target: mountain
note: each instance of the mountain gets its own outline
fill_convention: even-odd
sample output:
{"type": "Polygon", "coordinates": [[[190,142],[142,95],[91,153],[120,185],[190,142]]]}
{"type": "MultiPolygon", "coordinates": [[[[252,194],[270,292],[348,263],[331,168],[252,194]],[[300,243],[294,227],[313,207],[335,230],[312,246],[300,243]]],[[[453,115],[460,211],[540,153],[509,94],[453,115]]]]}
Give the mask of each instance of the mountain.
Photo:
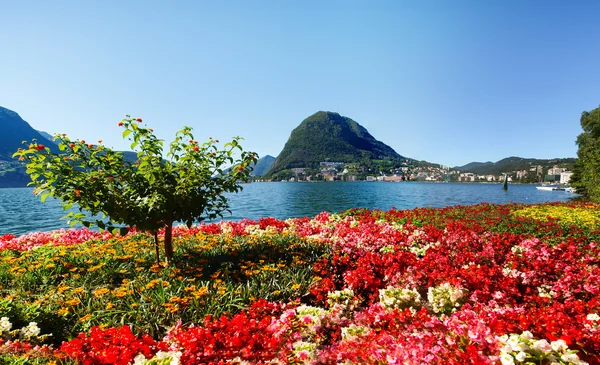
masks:
{"type": "Polygon", "coordinates": [[[0,161],[13,161],[12,154],[19,148],[23,147],[22,141],[30,142],[33,138],[37,139],[37,142],[43,144],[48,147],[54,152],[58,152],[58,149],[54,143],[46,138],[34,129],[15,112],[6,108],[0,107],[0,131],[3,131],[0,134],[0,161]]]}
{"type": "Polygon", "coordinates": [[[472,172],[473,169],[482,169],[488,168],[494,165],[496,163],[489,161],[487,162],[472,162],[468,164],[467,165],[454,167],[454,169],[460,170],[461,171],[472,172]]]}
{"type": "Polygon", "coordinates": [[[253,176],[262,176],[266,174],[270,169],[275,161],[275,157],[268,155],[265,156],[260,158],[255,165],[251,174],[253,176]]]}
{"type": "Polygon", "coordinates": [[[541,159],[514,157],[509,157],[493,163],[491,162],[480,163],[482,162],[473,162],[463,166],[453,167],[456,169],[465,172],[470,172],[483,175],[488,174],[498,175],[502,173],[513,172],[511,171],[527,170],[534,166],[542,166],[544,170],[557,165],[571,169],[572,169],[577,158],[565,158],[541,159]]]}
{"type": "Polygon", "coordinates": [[[370,160],[403,159],[404,158],[387,145],[377,140],[363,127],[352,119],[344,117],[337,113],[324,111],[320,111],[305,119],[298,127],[293,130],[283,149],[273,164],[269,174],[288,169],[305,167],[312,168],[318,167],[319,163],[324,161],[349,163],[370,160]]]}
{"type": "Polygon", "coordinates": [[[46,132],[37,130],[38,134],[39,133],[48,140],[55,144],[57,144],[56,143],[53,138],[54,138],[53,136],[46,132]]]}

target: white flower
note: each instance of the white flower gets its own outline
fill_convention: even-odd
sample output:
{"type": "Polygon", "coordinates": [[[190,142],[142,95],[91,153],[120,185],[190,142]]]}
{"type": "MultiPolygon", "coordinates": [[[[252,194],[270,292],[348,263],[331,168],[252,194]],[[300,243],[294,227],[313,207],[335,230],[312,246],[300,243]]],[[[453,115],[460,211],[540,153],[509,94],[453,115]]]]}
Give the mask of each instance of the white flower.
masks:
{"type": "Polygon", "coordinates": [[[571,363],[578,362],[579,360],[578,356],[576,354],[572,353],[566,353],[562,355],[561,356],[561,360],[566,361],[564,362],[571,363]]]}
{"type": "Polygon", "coordinates": [[[8,317],[2,317],[0,320],[0,334],[5,333],[3,332],[8,332],[11,330],[12,326],[11,322],[9,321],[8,317]]]}
{"type": "Polygon", "coordinates": [[[510,355],[505,353],[500,356],[500,360],[502,364],[503,365],[515,365],[513,357],[510,355]]]}
{"type": "Polygon", "coordinates": [[[587,318],[588,321],[596,321],[600,320],[600,316],[598,314],[594,313],[589,313],[591,314],[588,314],[586,318],[587,318]]]}
{"type": "Polygon", "coordinates": [[[524,331],[521,336],[526,339],[530,340],[534,338],[533,334],[529,331],[524,331]]]}
{"type": "Polygon", "coordinates": [[[521,351],[515,357],[516,360],[522,362],[526,361],[527,355],[526,353],[521,351]]]}
{"type": "Polygon", "coordinates": [[[543,339],[542,340],[538,340],[533,342],[532,348],[541,352],[545,354],[553,350],[547,340],[543,339]]]}
{"type": "Polygon", "coordinates": [[[169,352],[158,351],[153,359],[162,360],[166,359],[170,359],[170,361],[169,365],[179,365],[180,363],[180,358],[182,355],[181,351],[173,352],[169,351],[169,352]]]}
{"type": "Polygon", "coordinates": [[[520,343],[520,339],[518,335],[511,335],[507,342],[507,345],[510,346],[511,350],[514,351],[520,351],[521,349],[520,343]]]}
{"type": "Polygon", "coordinates": [[[505,334],[499,337],[497,337],[498,341],[504,344],[508,341],[508,337],[509,338],[507,334],[505,334]]]}
{"type": "Polygon", "coordinates": [[[36,322],[30,322],[28,326],[24,327],[20,330],[21,333],[24,337],[29,339],[29,338],[38,336],[40,332],[40,330],[36,322]]]}
{"type": "Polygon", "coordinates": [[[143,354],[139,354],[134,358],[134,362],[133,365],[142,365],[146,363],[147,362],[145,356],[143,354]]]}
{"type": "Polygon", "coordinates": [[[559,340],[551,342],[551,346],[552,350],[557,351],[559,351],[566,350],[568,347],[565,341],[561,339],[559,339],[559,340]]]}

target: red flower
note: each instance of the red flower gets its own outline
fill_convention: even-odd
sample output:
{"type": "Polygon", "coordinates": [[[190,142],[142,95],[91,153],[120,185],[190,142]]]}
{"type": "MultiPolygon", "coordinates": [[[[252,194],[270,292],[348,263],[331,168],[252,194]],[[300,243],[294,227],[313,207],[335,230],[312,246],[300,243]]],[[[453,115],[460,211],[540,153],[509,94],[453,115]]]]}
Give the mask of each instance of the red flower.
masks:
{"type": "Polygon", "coordinates": [[[68,146],[72,149],[76,146],[74,145],[76,144],[72,143],[68,146]]]}
{"type": "Polygon", "coordinates": [[[142,119],[141,118],[137,118],[136,121],[140,123],[142,122],[142,119]]]}
{"type": "Polygon", "coordinates": [[[80,196],[81,192],[80,190],[76,189],[75,188],[74,192],[76,196],[80,196]]]}
{"type": "Polygon", "coordinates": [[[37,147],[37,149],[41,151],[42,150],[46,147],[42,144],[38,144],[37,147]]]}
{"type": "Polygon", "coordinates": [[[122,127],[124,123],[122,121],[118,123],[119,128],[121,125],[122,127]]]}
{"type": "Polygon", "coordinates": [[[198,150],[199,152],[199,148],[198,147],[194,147],[193,150],[197,152],[198,150]]]}
{"type": "Polygon", "coordinates": [[[243,171],[243,167],[241,166],[239,166],[238,169],[238,171],[243,171]]]}

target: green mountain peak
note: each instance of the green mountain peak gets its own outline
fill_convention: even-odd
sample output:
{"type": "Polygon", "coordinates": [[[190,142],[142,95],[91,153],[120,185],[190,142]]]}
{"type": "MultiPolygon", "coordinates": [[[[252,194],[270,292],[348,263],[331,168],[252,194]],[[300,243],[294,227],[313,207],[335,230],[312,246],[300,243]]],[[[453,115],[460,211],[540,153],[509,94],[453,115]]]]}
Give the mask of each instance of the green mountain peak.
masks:
{"type": "Polygon", "coordinates": [[[334,112],[320,111],[307,118],[296,128],[292,132],[282,151],[276,159],[269,173],[273,173],[287,169],[304,167],[315,168],[323,161],[352,163],[370,160],[401,159],[402,157],[390,147],[374,138],[365,128],[355,121],[334,112]]]}

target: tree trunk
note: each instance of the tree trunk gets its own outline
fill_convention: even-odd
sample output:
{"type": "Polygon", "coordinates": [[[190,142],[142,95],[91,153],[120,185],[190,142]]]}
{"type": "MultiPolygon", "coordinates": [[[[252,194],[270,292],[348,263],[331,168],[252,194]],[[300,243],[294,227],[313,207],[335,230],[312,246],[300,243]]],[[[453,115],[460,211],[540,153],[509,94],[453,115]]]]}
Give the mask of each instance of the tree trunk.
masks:
{"type": "Polygon", "coordinates": [[[154,238],[156,257],[156,262],[159,267],[160,267],[161,263],[160,265],[159,245],[158,233],[156,230],[154,233],[154,238]]]}
{"type": "Polygon", "coordinates": [[[170,222],[165,226],[164,241],[165,254],[167,261],[168,265],[172,264],[173,258],[173,254],[172,233],[172,226],[173,224],[174,223],[170,222]]]}

